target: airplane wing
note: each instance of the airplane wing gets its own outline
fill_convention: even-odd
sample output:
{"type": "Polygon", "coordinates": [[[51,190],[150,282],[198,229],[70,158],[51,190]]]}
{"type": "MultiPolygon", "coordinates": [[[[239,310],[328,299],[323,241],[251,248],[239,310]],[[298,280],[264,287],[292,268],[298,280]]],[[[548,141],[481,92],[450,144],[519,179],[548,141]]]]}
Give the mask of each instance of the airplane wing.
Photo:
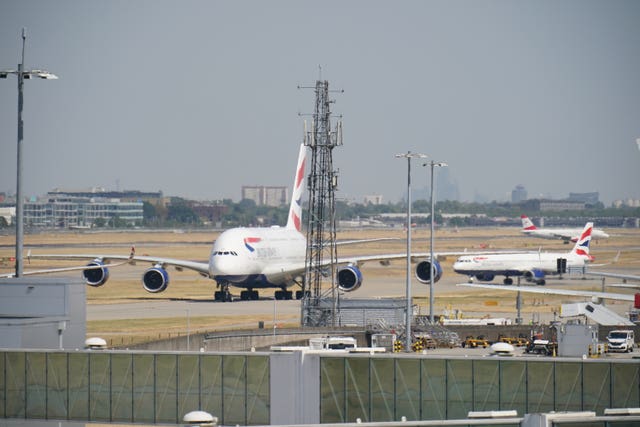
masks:
{"type": "Polygon", "coordinates": [[[545,294],[552,295],[556,295],[579,296],[591,298],[595,297],[605,299],[609,299],[635,302],[635,295],[600,292],[584,291],[552,288],[536,286],[509,286],[501,285],[479,284],[460,283],[456,285],[472,288],[502,290],[516,292],[520,291],[524,292],[545,294]]]}
{"type": "Polygon", "coordinates": [[[604,272],[591,271],[587,271],[583,274],[601,277],[606,277],[624,280],[640,281],[640,275],[635,275],[618,273],[604,272]]]}
{"type": "MultiPolygon", "coordinates": [[[[122,262],[110,264],[105,264],[84,266],[64,267],[60,268],[37,270],[31,270],[23,271],[22,275],[24,276],[56,273],[72,271],[81,271],[93,269],[97,269],[115,267],[126,264],[132,262],[128,259],[122,262]]],[[[14,272],[9,274],[0,274],[0,278],[13,278],[17,275],[14,272]]]]}
{"type": "MultiPolygon", "coordinates": [[[[123,255],[87,254],[55,254],[29,255],[28,258],[33,259],[81,260],[98,260],[101,262],[109,262],[113,260],[122,261],[119,263],[93,267],[98,268],[107,266],[117,266],[127,264],[134,264],[137,262],[149,263],[155,265],[159,265],[163,267],[172,266],[178,270],[187,269],[195,271],[204,276],[209,276],[209,264],[205,262],[201,262],[149,256],[141,256],[135,255],[133,253],[128,256],[123,255]]],[[[87,270],[88,266],[80,266],[78,267],[69,267],[69,270],[56,270],[59,271],[87,270]]],[[[42,270],[42,274],[53,272],[42,270]]],[[[37,274],[28,271],[26,274],[37,274]]]]}
{"type": "Polygon", "coordinates": [[[553,231],[550,235],[558,239],[569,241],[574,241],[576,240],[575,236],[572,236],[565,234],[554,232],[553,231]]]}
{"type": "MultiPolygon", "coordinates": [[[[369,261],[380,261],[403,260],[407,259],[407,254],[406,253],[384,254],[364,255],[340,257],[337,261],[338,264],[343,264],[347,263],[356,264],[362,264],[369,261]]],[[[507,252],[510,253],[537,253],[537,251],[516,251],[506,250],[484,251],[470,251],[465,250],[461,251],[443,252],[434,251],[434,258],[437,259],[449,256],[476,255],[498,254],[507,252]]],[[[430,259],[430,252],[413,252],[411,255],[411,262],[414,262],[419,259],[430,259]]]]}

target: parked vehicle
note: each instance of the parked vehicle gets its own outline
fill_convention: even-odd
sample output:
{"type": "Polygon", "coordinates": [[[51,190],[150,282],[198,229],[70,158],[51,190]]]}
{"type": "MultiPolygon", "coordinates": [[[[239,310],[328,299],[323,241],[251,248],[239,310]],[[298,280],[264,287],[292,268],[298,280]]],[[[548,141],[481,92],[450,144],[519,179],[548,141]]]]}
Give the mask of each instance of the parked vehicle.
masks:
{"type": "Polygon", "coordinates": [[[607,342],[607,352],[632,352],[635,346],[634,331],[632,330],[613,330],[609,332],[606,338],[607,342]]]}

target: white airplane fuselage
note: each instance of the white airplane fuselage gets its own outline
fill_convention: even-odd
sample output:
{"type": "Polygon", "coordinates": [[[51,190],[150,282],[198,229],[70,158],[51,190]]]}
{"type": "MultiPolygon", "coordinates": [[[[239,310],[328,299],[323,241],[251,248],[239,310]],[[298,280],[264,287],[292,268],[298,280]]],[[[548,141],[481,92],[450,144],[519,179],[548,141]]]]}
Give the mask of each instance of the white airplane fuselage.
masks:
{"type": "Polygon", "coordinates": [[[294,229],[281,227],[263,228],[232,228],[222,233],[214,243],[209,260],[209,272],[212,278],[219,282],[226,282],[230,285],[249,289],[281,287],[283,289],[295,283],[294,280],[304,272],[306,240],[304,235],[294,229]]]}
{"type": "Polygon", "coordinates": [[[587,257],[570,253],[540,253],[538,254],[503,254],[468,256],[462,256],[454,263],[453,268],[456,273],[472,276],[483,275],[521,276],[530,271],[539,271],[547,274],[551,274],[557,272],[557,259],[562,258],[567,259],[567,267],[584,267],[588,259],[587,257]]]}
{"type": "MultiPolygon", "coordinates": [[[[522,233],[528,236],[549,239],[561,239],[566,242],[571,241],[575,242],[580,237],[581,229],[534,229],[532,230],[522,230],[522,233]]],[[[593,229],[591,235],[592,239],[605,239],[610,236],[602,230],[593,229]]]]}

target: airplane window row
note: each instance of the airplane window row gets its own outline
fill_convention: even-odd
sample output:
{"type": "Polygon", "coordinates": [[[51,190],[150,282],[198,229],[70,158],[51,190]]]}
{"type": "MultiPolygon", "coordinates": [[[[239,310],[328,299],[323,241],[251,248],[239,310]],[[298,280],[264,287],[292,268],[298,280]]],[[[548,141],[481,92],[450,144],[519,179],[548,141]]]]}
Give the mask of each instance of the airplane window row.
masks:
{"type": "Polygon", "coordinates": [[[212,253],[213,256],[228,255],[238,256],[238,254],[234,251],[217,251],[212,253]]]}

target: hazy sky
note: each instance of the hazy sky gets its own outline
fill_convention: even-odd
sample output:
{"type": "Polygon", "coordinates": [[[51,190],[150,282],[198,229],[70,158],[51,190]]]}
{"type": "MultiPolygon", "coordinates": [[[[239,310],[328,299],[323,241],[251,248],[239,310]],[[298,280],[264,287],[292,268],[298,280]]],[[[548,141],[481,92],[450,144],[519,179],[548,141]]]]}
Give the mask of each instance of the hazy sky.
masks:
{"type": "MultiPolygon", "coordinates": [[[[333,114],[344,116],[344,146],[334,149],[334,165],[339,171],[339,197],[360,200],[367,194],[381,194],[392,203],[406,197],[406,161],[393,158],[396,153],[412,150],[449,163],[449,178],[458,185],[461,200],[507,200],[516,184],[524,185],[530,196],[566,197],[569,192],[600,192],[601,201],[640,197],[640,152],[635,140],[640,137],[640,1],[554,1],[174,1],[0,0],[0,69],[16,68],[20,58],[20,28],[27,27],[26,68],[44,68],[60,76],[58,81],[33,80],[25,82],[24,194],[41,195],[53,188],[84,188],[95,186],[152,191],[198,199],[240,198],[241,184],[291,185],[304,120],[297,113],[313,113],[314,91],[297,89],[298,85],[313,86],[320,77],[344,94],[334,94],[333,114]]],[[[14,194],[16,167],[17,78],[0,79],[0,190],[14,194]]],[[[427,170],[414,161],[414,191],[426,186],[427,170]]]]}

